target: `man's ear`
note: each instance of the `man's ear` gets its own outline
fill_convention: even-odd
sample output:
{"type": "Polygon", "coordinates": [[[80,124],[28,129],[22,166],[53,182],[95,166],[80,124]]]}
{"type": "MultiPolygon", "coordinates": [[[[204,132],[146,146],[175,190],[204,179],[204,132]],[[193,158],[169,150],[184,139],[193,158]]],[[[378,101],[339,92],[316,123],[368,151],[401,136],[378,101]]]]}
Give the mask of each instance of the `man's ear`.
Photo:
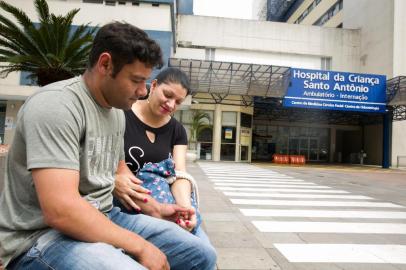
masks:
{"type": "Polygon", "coordinates": [[[100,55],[97,64],[97,69],[101,74],[106,75],[111,75],[113,72],[113,67],[112,58],[110,54],[111,53],[105,52],[101,54],[100,55]]]}

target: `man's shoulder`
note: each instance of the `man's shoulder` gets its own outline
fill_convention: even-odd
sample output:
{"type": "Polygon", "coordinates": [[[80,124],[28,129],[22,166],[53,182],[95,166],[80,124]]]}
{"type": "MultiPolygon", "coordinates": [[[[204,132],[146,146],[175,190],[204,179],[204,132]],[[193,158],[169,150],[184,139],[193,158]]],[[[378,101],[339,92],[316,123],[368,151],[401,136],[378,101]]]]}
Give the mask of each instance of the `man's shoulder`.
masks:
{"type": "Polygon", "coordinates": [[[24,107],[28,107],[33,106],[37,108],[40,107],[44,107],[50,110],[54,106],[58,106],[61,104],[68,104],[76,101],[79,93],[85,91],[81,91],[82,87],[82,82],[81,77],[75,77],[70,79],[56,82],[45,86],[40,88],[32,95],[25,101],[24,107]]]}
{"type": "Polygon", "coordinates": [[[52,118],[59,119],[66,116],[66,114],[72,114],[76,116],[83,114],[82,104],[79,100],[83,99],[81,96],[81,88],[83,83],[80,77],[76,77],[68,80],[61,81],[47,85],[37,90],[33,95],[28,98],[19,112],[18,119],[28,117],[31,119],[38,119],[38,121],[45,118],[52,118]]]}

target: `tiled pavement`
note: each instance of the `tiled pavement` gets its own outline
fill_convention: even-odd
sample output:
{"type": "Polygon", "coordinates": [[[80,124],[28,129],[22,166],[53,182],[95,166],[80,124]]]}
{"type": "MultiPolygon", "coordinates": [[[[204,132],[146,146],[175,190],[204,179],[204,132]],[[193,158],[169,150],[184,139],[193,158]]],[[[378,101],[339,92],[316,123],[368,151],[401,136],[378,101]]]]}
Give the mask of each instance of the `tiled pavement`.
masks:
{"type": "Polygon", "coordinates": [[[351,269],[387,270],[406,269],[406,171],[369,170],[353,168],[344,170],[282,167],[256,166],[247,164],[205,162],[189,163],[189,169],[198,180],[201,196],[201,211],[203,216],[205,229],[218,253],[218,269],[275,269],[290,270],[303,269],[326,270],[351,269]]]}

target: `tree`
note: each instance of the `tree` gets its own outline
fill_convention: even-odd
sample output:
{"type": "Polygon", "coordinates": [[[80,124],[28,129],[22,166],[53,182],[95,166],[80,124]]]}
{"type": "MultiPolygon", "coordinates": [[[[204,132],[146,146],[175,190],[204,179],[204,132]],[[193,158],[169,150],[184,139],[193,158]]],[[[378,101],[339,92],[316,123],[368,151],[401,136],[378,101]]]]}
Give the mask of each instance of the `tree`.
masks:
{"type": "Polygon", "coordinates": [[[75,9],[68,12],[65,16],[50,14],[49,7],[46,0],[35,0],[34,4],[39,18],[39,23],[35,23],[21,10],[3,1],[0,1],[0,8],[8,13],[16,19],[17,24],[0,13],[0,75],[5,77],[10,73],[16,71],[25,71],[31,73],[30,78],[36,80],[37,84],[41,86],[57,81],[70,78],[83,73],[86,67],[89,52],[91,48],[95,27],[89,27],[90,24],[80,25],[73,29],[72,24],[73,19],[80,9],[75,9]]]}
{"type": "Polygon", "coordinates": [[[209,123],[210,121],[210,115],[207,113],[200,110],[194,110],[192,114],[192,120],[190,128],[190,146],[195,145],[195,144],[200,133],[200,132],[206,128],[210,127],[209,123]]]}

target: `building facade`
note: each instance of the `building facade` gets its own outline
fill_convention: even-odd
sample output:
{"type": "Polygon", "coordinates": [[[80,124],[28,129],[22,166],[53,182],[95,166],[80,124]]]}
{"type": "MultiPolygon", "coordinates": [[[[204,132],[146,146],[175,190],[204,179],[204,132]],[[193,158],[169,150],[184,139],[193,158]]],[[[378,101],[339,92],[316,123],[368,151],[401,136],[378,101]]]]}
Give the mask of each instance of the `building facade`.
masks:
{"type": "MultiPolygon", "coordinates": [[[[330,163],[360,163],[360,152],[367,153],[364,164],[381,165],[386,161],[396,167],[399,157],[406,156],[406,143],[402,135],[406,130],[406,122],[400,113],[397,122],[380,114],[337,112],[327,110],[288,108],[282,107],[282,101],[289,83],[289,68],[295,68],[385,75],[388,79],[406,75],[406,55],[401,52],[406,44],[405,18],[406,4],[401,0],[380,1],[376,0],[307,0],[299,1],[256,0],[252,20],[244,20],[202,16],[193,16],[193,0],[165,1],[156,1],[48,0],[52,13],[63,13],[74,8],[82,9],[76,18],[75,24],[91,22],[94,27],[113,20],[123,20],[141,27],[161,43],[168,65],[185,69],[191,78],[194,91],[192,106],[187,106],[175,115],[185,126],[189,134],[193,121],[193,112],[197,110],[207,113],[209,117],[203,121],[204,129],[197,137],[196,146],[199,158],[217,161],[271,161],[273,154],[303,154],[308,161],[330,163]]],[[[28,86],[23,74],[15,73],[0,81],[0,121],[5,123],[2,141],[8,144],[12,138],[16,114],[24,99],[37,87],[28,86]]],[[[33,4],[22,0],[6,0],[35,17],[33,4]]],[[[396,94],[399,108],[405,105],[400,89],[396,94]]]]}

